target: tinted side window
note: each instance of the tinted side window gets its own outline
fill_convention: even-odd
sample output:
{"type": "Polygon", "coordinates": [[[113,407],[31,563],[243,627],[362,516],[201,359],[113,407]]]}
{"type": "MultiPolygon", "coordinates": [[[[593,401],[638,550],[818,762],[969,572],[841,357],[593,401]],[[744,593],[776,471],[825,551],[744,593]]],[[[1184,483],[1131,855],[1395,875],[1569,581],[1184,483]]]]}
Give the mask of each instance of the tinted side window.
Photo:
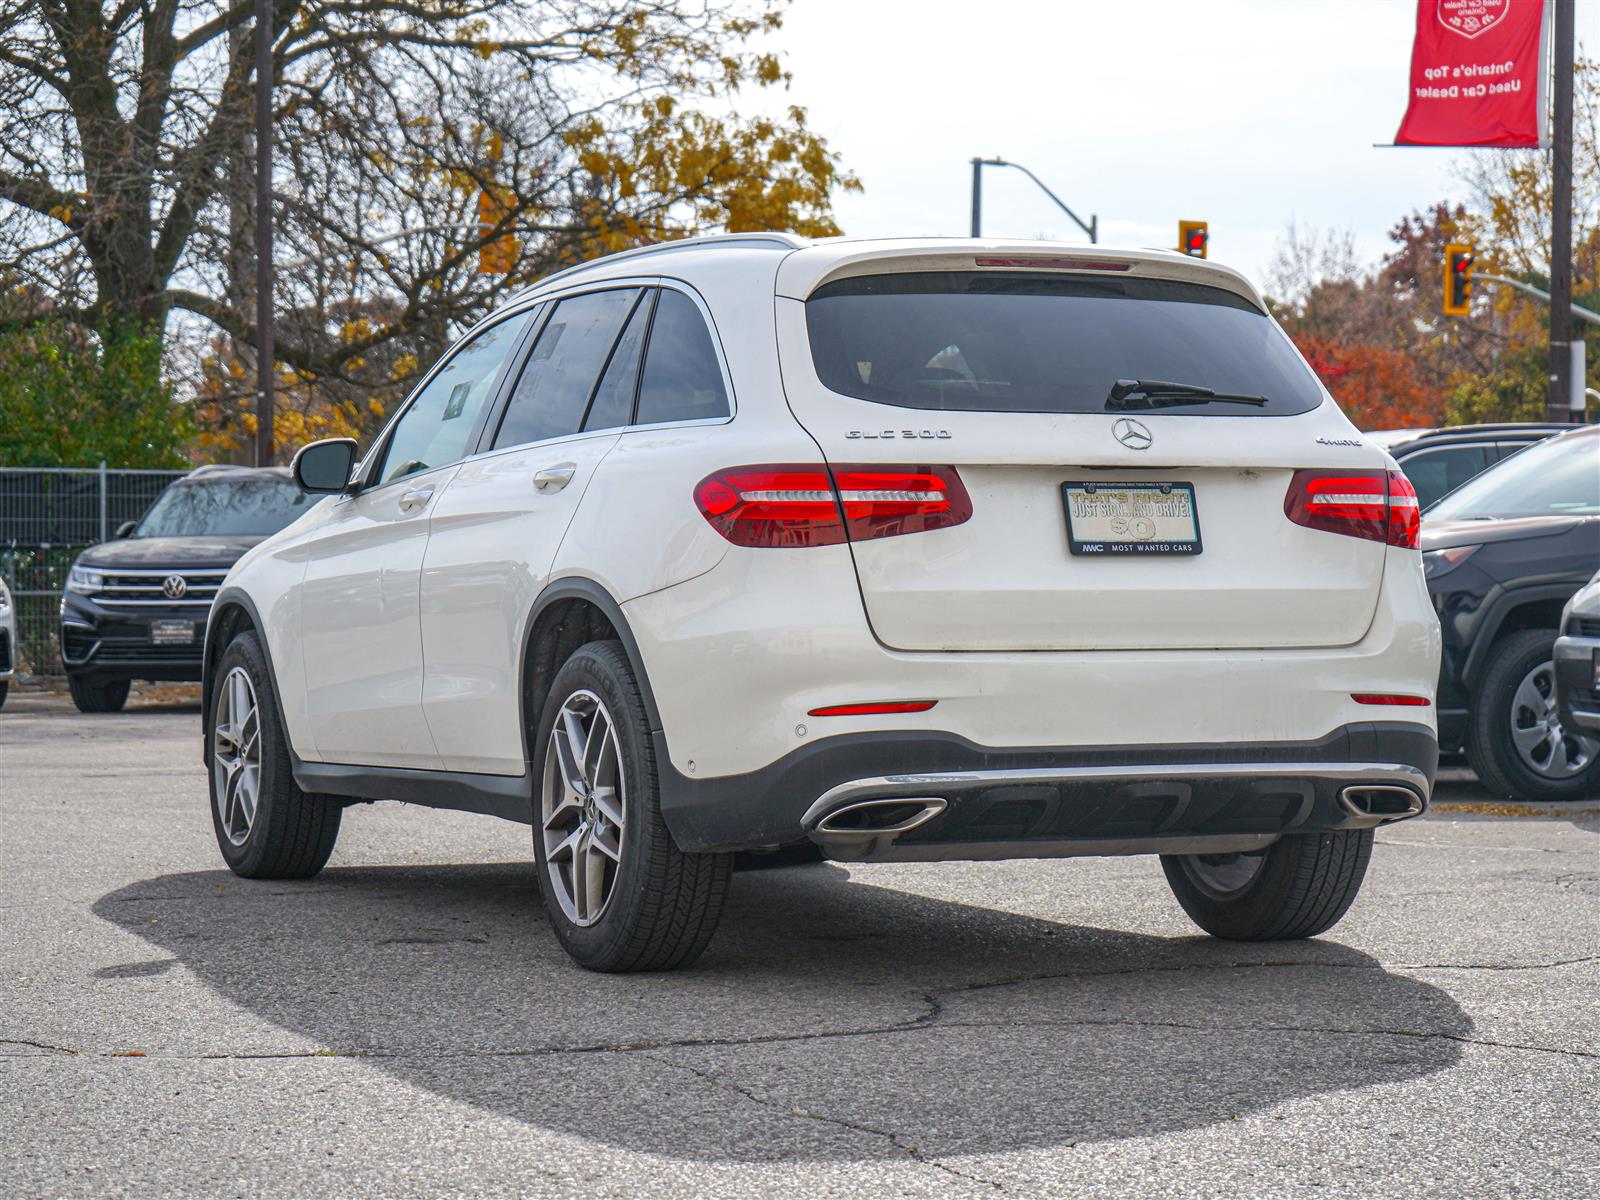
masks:
{"type": "Polygon", "coordinates": [[[709,329],[695,304],[680,292],[665,290],[661,291],[652,325],[641,383],[636,423],[642,424],[729,416],[729,403],[709,329]]]}
{"type": "Polygon", "coordinates": [[[522,369],[493,443],[495,447],[518,445],[574,433],[580,428],[587,403],[618,334],[638,294],[633,288],[587,293],[560,301],[542,330],[522,369]]]}
{"type": "Polygon", "coordinates": [[[1484,470],[1489,464],[1490,457],[1487,446],[1472,445],[1451,447],[1421,452],[1406,459],[1401,465],[1417,492],[1420,505],[1424,508],[1484,470]]]}
{"type": "Polygon", "coordinates": [[[484,406],[493,394],[495,380],[530,316],[525,312],[486,328],[456,350],[443,368],[433,377],[400,418],[391,435],[378,481],[382,484],[412,473],[455,462],[466,455],[468,442],[484,406]]]}
{"type": "Polygon", "coordinates": [[[584,430],[597,430],[630,425],[642,354],[654,301],[654,294],[646,294],[638,305],[618,341],[591,403],[584,425],[584,430]]]}

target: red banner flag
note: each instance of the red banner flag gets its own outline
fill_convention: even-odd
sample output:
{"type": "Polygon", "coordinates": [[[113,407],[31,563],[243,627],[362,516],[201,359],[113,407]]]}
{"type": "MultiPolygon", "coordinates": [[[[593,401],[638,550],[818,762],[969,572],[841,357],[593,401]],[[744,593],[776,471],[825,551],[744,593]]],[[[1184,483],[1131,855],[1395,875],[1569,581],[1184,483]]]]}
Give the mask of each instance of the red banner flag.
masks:
{"type": "Polygon", "coordinates": [[[1546,0],[1419,0],[1412,56],[1409,104],[1394,143],[1401,145],[1527,147],[1543,145],[1546,0]]]}

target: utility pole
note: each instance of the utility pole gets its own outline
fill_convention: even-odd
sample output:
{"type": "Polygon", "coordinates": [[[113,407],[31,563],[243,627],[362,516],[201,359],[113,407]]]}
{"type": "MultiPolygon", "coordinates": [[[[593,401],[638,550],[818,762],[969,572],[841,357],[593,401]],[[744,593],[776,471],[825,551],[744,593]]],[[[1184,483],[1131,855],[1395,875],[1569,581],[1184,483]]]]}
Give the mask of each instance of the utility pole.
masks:
{"type": "Polygon", "coordinates": [[[271,0],[254,0],[255,65],[256,218],[255,223],[256,257],[257,379],[256,410],[258,425],[255,448],[255,465],[271,466],[275,457],[273,421],[273,368],[274,364],[273,281],[272,122],[273,112],[272,95],[274,71],[272,49],[274,40],[271,0]]]}
{"type": "Polygon", "coordinates": [[[981,192],[982,168],[987,165],[1013,168],[1020,171],[1035,183],[1037,187],[1087,234],[1092,244],[1098,242],[1098,216],[1092,214],[1087,224],[1035,175],[1022,165],[999,158],[985,159],[976,157],[971,160],[973,173],[972,182],[971,237],[981,238],[981,192]]]}
{"type": "MultiPolygon", "coordinates": [[[[1553,0],[1553,71],[1554,75],[1552,236],[1550,321],[1549,328],[1549,390],[1547,398],[1547,418],[1552,421],[1574,420],[1569,404],[1572,387],[1572,178],[1575,46],[1575,0],[1553,0]]],[[[1575,418],[1582,421],[1581,411],[1575,418]]]]}

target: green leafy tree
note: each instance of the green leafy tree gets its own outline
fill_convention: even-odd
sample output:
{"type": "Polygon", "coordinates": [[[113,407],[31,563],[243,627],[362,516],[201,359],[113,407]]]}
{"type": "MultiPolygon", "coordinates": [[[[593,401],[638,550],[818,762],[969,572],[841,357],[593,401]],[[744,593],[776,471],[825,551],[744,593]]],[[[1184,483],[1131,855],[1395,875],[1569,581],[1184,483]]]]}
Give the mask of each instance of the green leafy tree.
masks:
{"type": "Polygon", "coordinates": [[[174,402],[171,386],[163,379],[161,339],[149,334],[103,338],[66,323],[52,321],[0,335],[0,466],[49,467],[92,467],[103,461],[114,467],[139,468],[183,467],[190,464],[184,451],[194,433],[187,408],[174,402]]]}

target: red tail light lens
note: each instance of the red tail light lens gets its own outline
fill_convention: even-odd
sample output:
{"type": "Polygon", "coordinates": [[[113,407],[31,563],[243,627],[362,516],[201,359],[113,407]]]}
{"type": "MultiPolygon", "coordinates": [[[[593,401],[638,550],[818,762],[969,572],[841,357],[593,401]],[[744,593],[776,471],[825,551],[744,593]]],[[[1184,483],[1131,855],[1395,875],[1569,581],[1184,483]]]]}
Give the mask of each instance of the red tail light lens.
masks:
{"type": "Polygon", "coordinates": [[[1296,470],[1285,498],[1285,513],[1292,522],[1306,527],[1381,542],[1403,548],[1418,548],[1421,515],[1415,490],[1402,472],[1377,470],[1336,472],[1323,469],[1296,470]]]}
{"type": "Polygon", "coordinates": [[[728,468],[705,478],[695,489],[695,503],[710,524],[732,544],[749,547],[800,547],[829,545],[931,530],[961,524],[972,515],[970,498],[953,468],[938,466],[841,465],[830,469],[821,465],[781,464],[728,468]]]}

